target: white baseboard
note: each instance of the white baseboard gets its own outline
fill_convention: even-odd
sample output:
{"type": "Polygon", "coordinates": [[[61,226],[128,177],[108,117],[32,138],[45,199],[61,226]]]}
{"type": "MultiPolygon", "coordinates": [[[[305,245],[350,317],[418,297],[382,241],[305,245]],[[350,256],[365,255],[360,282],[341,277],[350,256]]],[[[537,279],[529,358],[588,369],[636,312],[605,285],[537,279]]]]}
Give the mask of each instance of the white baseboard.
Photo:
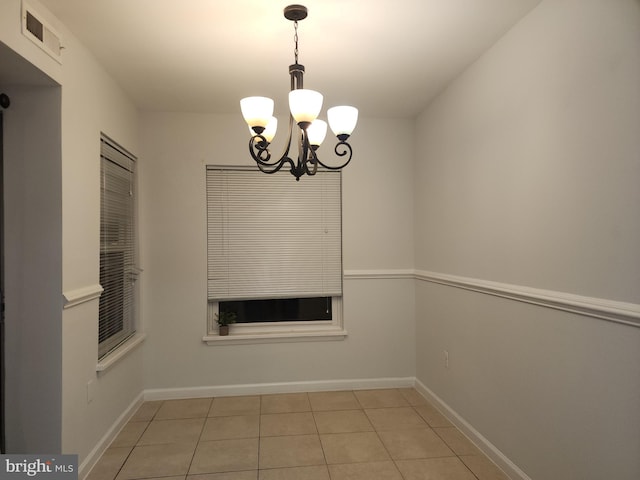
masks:
{"type": "Polygon", "coordinates": [[[103,454],[122,429],[142,404],[144,400],[144,392],[141,392],[133,401],[129,406],[118,418],[80,465],[78,469],[78,479],[85,479],[103,454]]]}
{"type": "Polygon", "coordinates": [[[415,377],[393,377],[391,378],[359,379],[354,379],[319,381],[308,381],[273,383],[193,387],[183,388],[151,389],[144,392],[145,401],[156,400],[232,396],[252,395],[305,392],[351,390],[377,389],[384,388],[405,388],[414,387],[415,377]]]}
{"type": "Polygon", "coordinates": [[[415,385],[416,390],[420,393],[431,403],[468,438],[491,460],[513,480],[531,480],[531,478],[509,459],[505,455],[470,424],[447,404],[432,391],[416,378],[415,385]]]}

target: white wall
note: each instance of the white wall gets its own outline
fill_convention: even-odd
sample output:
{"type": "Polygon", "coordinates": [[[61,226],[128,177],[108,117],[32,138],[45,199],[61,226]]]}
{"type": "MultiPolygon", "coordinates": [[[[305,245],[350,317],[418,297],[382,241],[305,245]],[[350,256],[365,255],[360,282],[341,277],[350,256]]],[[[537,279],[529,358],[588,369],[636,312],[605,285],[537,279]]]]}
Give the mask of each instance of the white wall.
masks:
{"type": "Polygon", "coordinates": [[[12,108],[4,112],[4,183],[3,187],[5,220],[4,227],[4,258],[6,291],[5,332],[5,392],[6,446],[8,452],[17,453],[28,451],[55,452],[61,449],[62,396],[61,377],[62,338],[61,325],[61,290],[62,268],[60,133],[60,89],[56,87],[14,87],[2,89],[12,98],[12,108]]]}
{"type": "MultiPolygon", "coordinates": [[[[640,305],[640,136],[640,3],[634,0],[545,0],[448,88],[417,120],[418,152],[415,187],[416,267],[421,270],[619,301],[640,305]]],[[[595,479],[631,479],[640,477],[640,329],[420,281],[417,288],[417,378],[532,478],[595,479]],[[450,351],[450,369],[444,369],[443,350],[450,351]]]]}
{"type": "Polygon", "coordinates": [[[61,221],[61,156],[60,125],[61,91],[52,78],[59,74],[58,64],[20,35],[20,1],[0,3],[0,54],[3,82],[0,86],[11,98],[12,106],[4,112],[4,175],[2,189],[4,200],[4,232],[5,302],[5,424],[6,446],[8,452],[43,451],[55,452],[61,449],[62,398],[61,289],[62,276],[61,255],[62,244],[61,221]]]}
{"type": "MultiPolygon", "coordinates": [[[[100,133],[103,132],[134,154],[138,154],[138,114],[131,102],[83,46],[66,29],[60,28],[65,34],[64,65],[61,79],[63,96],[62,108],[63,232],[63,292],[68,295],[73,292],[99,283],[100,155],[100,133]]],[[[98,300],[63,310],[63,424],[62,435],[64,451],[78,453],[81,464],[108,430],[143,391],[143,358],[141,350],[134,351],[106,372],[96,375],[98,332],[98,300]],[[88,401],[88,384],[91,380],[92,400],[88,401]]]]}
{"type": "MultiPolygon", "coordinates": [[[[352,139],[356,157],[344,173],[344,269],[369,272],[373,278],[345,280],[345,341],[210,347],[200,341],[206,329],[206,254],[204,173],[206,164],[248,164],[246,129],[239,115],[143,114],[139,133],[136,110],[80,44],[53,18],[46,18],[63,33],[66,48],[61,67],[19,34],[19,0],[0,3],[0,40],[62,84],[60,146],[40,138],[30,149],[61,148],[52,172],[61,176],[61,211],[49,205],[63,220],[44,234],[53,253],[61,237],[61,254],[53,254],[44,314],[56,339],[47,359],[61,358],[45,391],[59,401],[42,441],[85,459],[144,387],[152,389],[416,376],[532,478],[635,478],[639,477],[640,329],[422,282],[384,278],[384,272],[413,268],[640,304],[640,219],[635,213],[639,204],[640,58],[640,6],[636,0],[546,0],[464,74],[414,124],[408,120],[362,119],[352,139]],[[106,374],[96,376],[97,301],[61,311],[61,295],[98,283],[99,143],[102,130],[139,156],[142,259],[142,321],[149,340],[106,374]],[[94,381],[94,400],[87,404],[88,381],[94,381]],[[444,369],[441,354],[450,351],[450,369],[444,369]]],[[[36,424],[15,422],[16,400],[7,404],[13,431],[35,432],[36,424]]],[[[27,101],[56,103],[56,89],[45,94],[41,86],[27,101]]],[[[7,363],[21,359],[34,346],[25,344],[7,363]]],[[[28,439],[23,450],[35,452],[43,445],[28,439]]],[[[27,378],[38,367],[27,363],[20,376],[27,378]]],[[[56,128],[55,107],[49,113],[47,128],[56,128]]],[[[56,182],[48,197],[55,200],[60,191],[56,182]]],[[[19,85],[17,99],[30,90],[19,85]]]]}
{"type": "MultiPolygon", "coordinates": [[[[240,115],[148,114],[142,117],[142,155],[145,159],[141,173],[141,201],[143,268],[143,316],[149,339],[146,351],[146,389],[240,385],[247,384],[414,376],[415,353],[411,347],[414,328],[412,280],[345,280],[344,315],[348,338],[344,341],[231,346],[207,346],[201,341],[206,329],[206,235],[205,164],[250,164],[247,130],[240,115]]],[[[410,267],[414,261],[411,234],[412,210],[410,185],[412,154],[412,126],[409,121],[362,119],[352,137],[355,155],[343,177],[344,207],[344,263],[346,269],[380,271],[410,267]]],[[[302,177],[300,183],[314,180],[302,177]]],[[[292,176],[292,188],[298,186],[292,176]]]]}
{"type": "MultiPolygon", "coordinates": [[[[20,380],[7,385],[7,442],[22,453],[64,452],[78,453],[81,465],[115,422],[143,390],[143,368],[141,351],[134,352],[104,374],[96,376],[98,307],[96,300],[63,310],[63,294],[68,297],[81,290],[99,283],[99,164],[100,132],[104,132],[133,152],[137,152],[138,126],[137,112],[128,99],[71,33],[34,0],[29,2],[48,23],[61,33],[64,46],[62,67],[20,33],[20,0],[8,0],[0,3],[0,41],[62,85],[51,95],[45,87],[27,88],[35,79],[37,84],[47,83],[24,68],[24,75],[14,75],[14,102],[7,114],[7,128],[12,128],[11,116],[27,110],[34,118],[25,117],[23,124],[33,123],[24,142],[35,162],[24,167],[21,180],[25,186],[45,185],[48,197],[22,197],[22,204],[10,203],[11,207],[35,211],[30,204],[37,199],[42,203],[41,217],[23,216],[16,232],[21,232],[25,248],[43,249],[40,255],[47,255],[47,268],[40,271],[36,289],[33,281],[18,285],[9,285],[30,309],[29,320],[42,330],[34,336],[33,328],[11,316],[12,303],[7,298],[7,341],[20,338],[7,352],[7,367],[21,366],[7,375],[19,374],[20,380]],[[51,421],[42,428],[35,403],[45,406],[51,421]],[[27,379],[39,377],[51,373],[49,381],[42,381],[40,389],[29,388],[27,379]],[[93,380],[93,401],[88,403],[87,384],[93,380]],[[49,344],[48,350],[39,345],[46,340],[49,344]],[[39,358],[46,367],[33,360],[39,358]],[[19,404],[8,399],[20,399],[19,404]]],[[[14,164],[22,159],[11,152],[5,155],[5,163],[14,164]]],[[[17,276],[29,274],[29,262],[17,267],[17,276]]],[[[15,62],[21,73],[25,65],[15,62]]],[[[17,246],[9,254],[19,251],[17,246]]]]}

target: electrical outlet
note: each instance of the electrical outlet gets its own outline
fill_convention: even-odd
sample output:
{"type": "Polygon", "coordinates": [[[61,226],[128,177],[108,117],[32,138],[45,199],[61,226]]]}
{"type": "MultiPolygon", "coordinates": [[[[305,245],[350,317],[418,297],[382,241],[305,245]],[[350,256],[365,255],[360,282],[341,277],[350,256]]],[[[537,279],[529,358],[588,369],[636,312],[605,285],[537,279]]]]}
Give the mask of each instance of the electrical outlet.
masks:
{"type": "Polygon", "coordinates": [[[444,364],[445,368],[449,369],[449,352],[446,350],[443,351],[444,360],[444,364]]]}

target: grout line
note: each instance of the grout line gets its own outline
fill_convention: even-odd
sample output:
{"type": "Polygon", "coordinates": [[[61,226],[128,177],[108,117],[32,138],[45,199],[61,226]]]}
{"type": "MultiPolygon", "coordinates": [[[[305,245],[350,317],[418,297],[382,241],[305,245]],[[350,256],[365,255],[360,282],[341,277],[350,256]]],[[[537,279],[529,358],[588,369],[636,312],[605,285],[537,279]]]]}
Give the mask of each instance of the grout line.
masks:
{"type": "Polygon", "coordinates": [[[316,435],[317,435],[321,450],[323,455],[324,465],[326,469],[328,475],[331,480],[331,475],[328,464],[326,454],[319,431],[317,424],[317,422],[313,410],[311,413],[316,431],[316,435]]]}
{"type": "Polygon", "coordinates": [[[261,421],[262,419],[262,395],[259,395],[258,421],[258,442],[257,461],[256,476],[256,480],[258,480],[260,476],[261,465],[260,464],[260,453],[262,437],[261,421]]]}
{"type": "MultiPolygon", "coordinates": [[[[150,426],[155,416],[160,409],[164,402],[163,400],[159,406],[148,421],[147,425],[141,434],[136,441],[135,445],[132,446],[131,449],[122,463],[113,477],[113,480],[115,480],[121,472],[124,466],[127,462],[131,456],[133,452],[138,445],[143,436],[146,431],[150,426]]],[[[95,467],[104,455],[104,452],[94,466],[95,467]]],[[[144,401],[143,403],[138,409],[138,410],[144,405],[144,401]]],[[[111,444],[107,449],[111,448],[111,444]]],[[[130,419],[127,424],[131,422],[130,419]]],[[[88,478],[91,472],[89,472],[88,478]]]]}
{"type": "Polygon", "coordinates": [[[185,480],[188,476],[194,460],[196,451],[197,451],[201,441],[208,418],[208,415],[211,410],[213,406],[213,396],[210,400],[209,406],[205,414],[203,423],[192,455],[189,464],[185,473],[185,480]]]}

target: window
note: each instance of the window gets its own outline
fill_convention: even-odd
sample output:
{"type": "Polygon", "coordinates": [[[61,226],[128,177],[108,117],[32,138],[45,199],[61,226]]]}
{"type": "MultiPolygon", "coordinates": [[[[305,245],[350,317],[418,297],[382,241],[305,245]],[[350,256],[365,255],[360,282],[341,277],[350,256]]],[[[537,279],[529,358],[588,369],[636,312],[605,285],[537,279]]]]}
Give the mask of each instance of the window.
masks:
{"type": "Polygon", "coordinates": [[[112,351],[135,333],[134,310],[134,285],[138,272],[135,265],[135,193],[134,189],[135,171],[135,158],[125,150],[103,134],[101,138],[101,202],[100,225],[100,283],[103,289],[99,303],[98,355],[100,359],[112,351]]]}
{"type": "Polygon", "coordinates": [[[246,300],[241,300],[218,302],[218,308],[220,312],[232,312],[236,314],[236,322],[241,323],[304,321],[332,320],[332,297],[312,297],[310,298],[297,298],[246,300]]]}
{"type": "Polygon", "coordinates": [[[220,311],[232,310],[238,314],[238,324],[232,328],[233,336],[271,334],[286,331],[320,332],[324,330],[343,331],[341,319],[342,273],[341,235],[341,176],[340,172],[324,171],[301,182],[295,182],[287,171],[269,175],[253,169],[208,166],[207,171],[208,282],[208,340],[218,332],[213,316],[220,311]]]}

